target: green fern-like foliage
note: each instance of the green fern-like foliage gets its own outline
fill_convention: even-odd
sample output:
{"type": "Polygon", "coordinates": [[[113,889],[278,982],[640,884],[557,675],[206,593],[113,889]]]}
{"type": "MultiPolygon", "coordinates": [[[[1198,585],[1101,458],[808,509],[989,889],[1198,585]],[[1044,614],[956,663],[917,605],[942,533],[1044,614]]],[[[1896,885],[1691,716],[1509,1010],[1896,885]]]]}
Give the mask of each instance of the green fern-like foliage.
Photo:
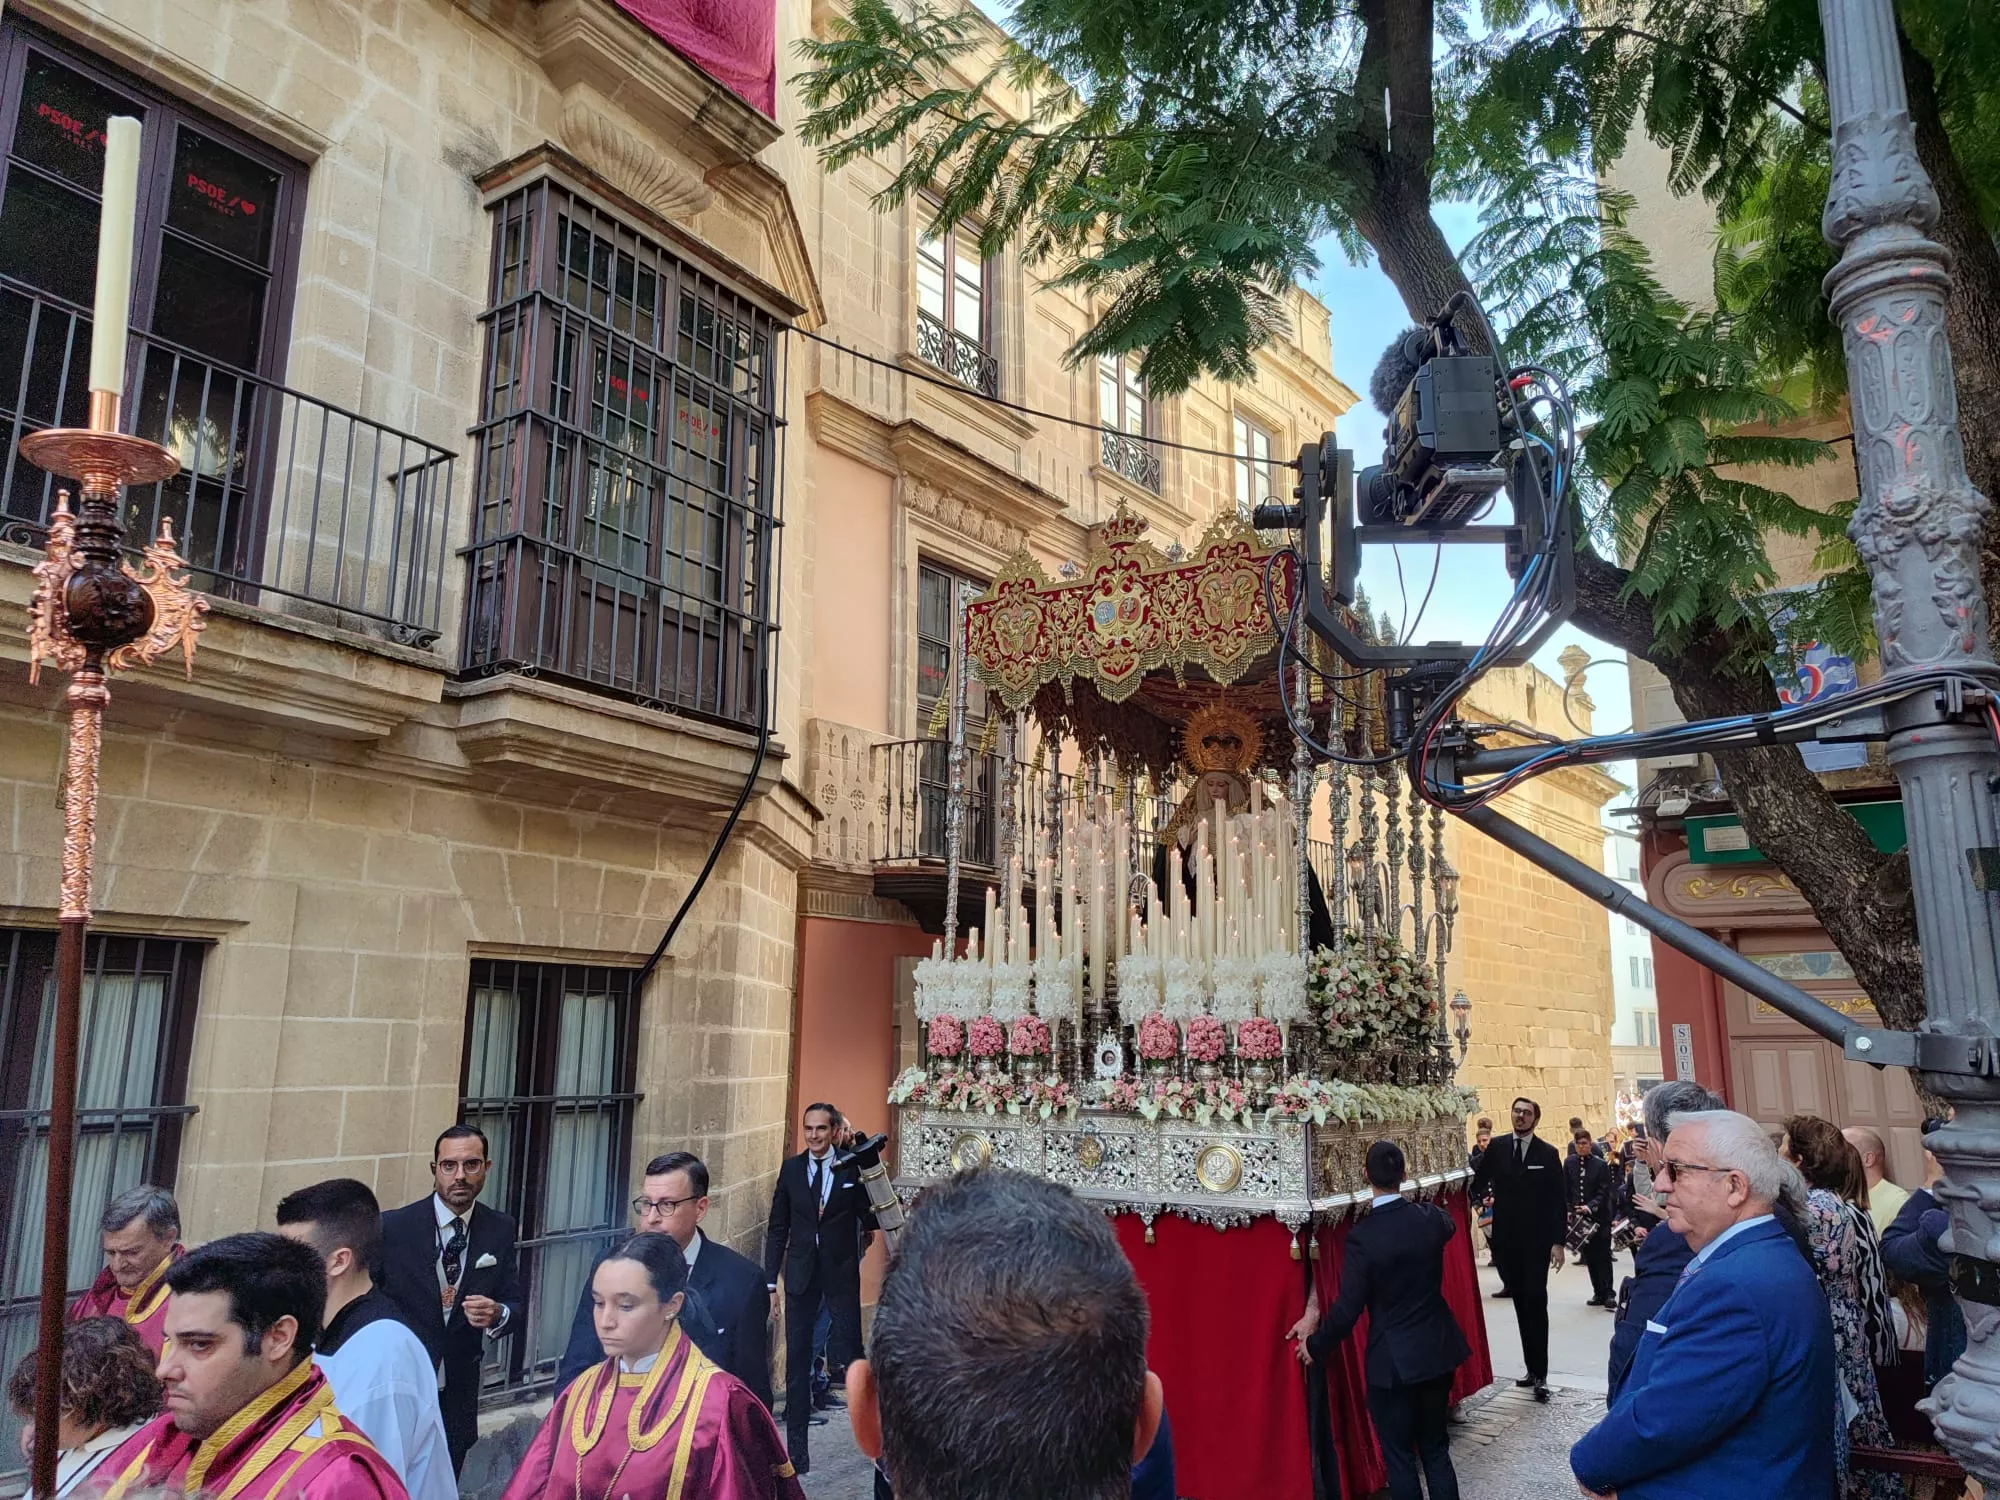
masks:
{"type": "Polygon", "coordinates": [[[986,253],[1014,242],[1031,270],[1100,302],[1101,316],[1067,354],[1074,364],[1108,353],[1138,353],[1147,386],[1163,395],[1179,392],[1204,373],[1235,382],[1251,375],[1256,350],[1285,329],[1283,290],[1317,266],[1314,244],[1333,231],[1354,242],[1336,159],[1354,133],[1352,7],[1346,0],[1221,4],[1205,0],[1025,0],[1009,18],[1010,39],[996,51],[977,18],[883,0],[856,0],[824,39],[801,42],[804,137],[835,170],[865,155],[891,166],[880,207],[918,200],[933,227],[975,222],[986,253]],[[997,93],[1027,102],[1022,118],[1010,118],[991,102],[997,93]]]}

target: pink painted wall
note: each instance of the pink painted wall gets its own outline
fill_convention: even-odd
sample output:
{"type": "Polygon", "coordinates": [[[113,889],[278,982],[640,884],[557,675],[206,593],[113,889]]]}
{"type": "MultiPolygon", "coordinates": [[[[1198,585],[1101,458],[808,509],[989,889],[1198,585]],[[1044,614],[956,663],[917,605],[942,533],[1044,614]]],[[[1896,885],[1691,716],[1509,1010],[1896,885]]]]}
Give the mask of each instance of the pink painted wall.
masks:
{"type": "Polygon", "coordinates": [[[809,716],[883,733],[889,733],[890,630],[892,618],[891,480],[887,476],[823,446],[814,450],[813,671],[809,716]]]}

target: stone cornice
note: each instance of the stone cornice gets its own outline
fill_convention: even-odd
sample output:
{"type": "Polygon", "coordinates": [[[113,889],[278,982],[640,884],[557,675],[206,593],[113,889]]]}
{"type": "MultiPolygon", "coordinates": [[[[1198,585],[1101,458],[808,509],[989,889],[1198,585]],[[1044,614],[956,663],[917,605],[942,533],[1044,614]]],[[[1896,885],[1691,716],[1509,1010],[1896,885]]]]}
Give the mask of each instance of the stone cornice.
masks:
{"type": "Polygon", "coordinates": [[[760,234],[779,282],[804,306],[796,321],[801,328],[816,329],[826,322],[826,313],[811,256],[786,183],[778,174],[756,160],[712,167],[703,180],[739,212],[760,226],[760,234]]]}
{"type": "Polygon", "coordinates": [[[518,38],[560,91],[587,84],[664,139],[695,156],[703,168],[726,162],[749,160],[783,134],[780,126],[606,0],[539,0],[531,34],[518,38]]]}
{"type": "MultiPolygon", "coordinates": [[[[540,801],[612,796],[623,810],[655,816],[725,811],[735,803],[755,752],[755,736],[541,680],[508,674],[447,687],[458,748],[490,790],[513,786],[540,801]]],[[[779,784],[784,750],[774,743],[759,773],[753,798],[763,798],[779,784]]]]}
{"type": "MultiPolygon", "coordinates": [[[[439,657],[280,613],[213,599],[191,680],[164,666],[118,677],[116,691],[122,698],[176,708],[192,706],[220,718],[263,724],[334,740],[378,740],[440,702],[447,664],[439,657]]],[[[32,567],[40,550],[0,543],[0,660],[26,664],[25,610],[33,589],[32,567]]]]}

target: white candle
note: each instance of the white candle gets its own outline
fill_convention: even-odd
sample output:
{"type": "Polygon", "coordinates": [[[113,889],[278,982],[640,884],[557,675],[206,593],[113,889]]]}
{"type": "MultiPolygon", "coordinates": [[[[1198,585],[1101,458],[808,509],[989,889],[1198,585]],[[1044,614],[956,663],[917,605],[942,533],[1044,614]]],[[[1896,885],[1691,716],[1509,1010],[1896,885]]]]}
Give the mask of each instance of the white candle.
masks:
{"type": "Polygon", "coordinates": [[[89,390],[123,395],[137,202],[137,183],[142,126],[136,117],[114,116],[107,120],[89,378],[89,390]]]}
{"type": "MultiPolygon", "coordinates": [[[[1114,844],[1112,907],[1116,910],[1126,910],[1130,901],[1130,850],[1126,824],[1122,811],[1113,818],[1112,829],[1114,844]]],[[[1114,939],[1122,948],[1125,936],[1122,923],[1114,939]]]]}

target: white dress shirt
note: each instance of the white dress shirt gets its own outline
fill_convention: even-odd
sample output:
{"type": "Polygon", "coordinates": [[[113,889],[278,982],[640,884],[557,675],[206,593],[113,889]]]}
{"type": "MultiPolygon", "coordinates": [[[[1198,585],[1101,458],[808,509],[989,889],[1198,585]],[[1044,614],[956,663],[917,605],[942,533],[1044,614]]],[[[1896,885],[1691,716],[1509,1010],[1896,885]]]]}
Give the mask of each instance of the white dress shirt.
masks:
{"type": "Polygon", "coordinates": [[[109,1428],[75,1448],[64,1450],[59,1454],[54,1495],[58,1499],[80,1493],[85,1488],[84,1481],[97,1470],[108,1456],[144,1424],[132,1424],[123,1427],[109,1428]]]}
{"type": "Polygon", "coordinates": [[[394,1318],[383,1318],[359,1328],[330,1355],[314,1355],[332,1390],[337,1410],[370,1440],[401,1479],[412,1500],[456,1500],[458,1492],[442,1421],[436,1375],[421,1342],[412,1331],[394,1318]]]}
{"type": "MultiPolygon", "coordinates": [[[[449,1322],[450,1309],[442,1307],[442,1293],[448,1284],[455,1289],[463,1284],[466,1275],[472,1268],[470,1229],[476,1203],[463,1214],[456,1214],[435,1191],[432,1196],[437,1229],[436,1246],[437,1250],[436,1271],[440,1293],[440,1303],[444,1321],[449,1322]],[[463,1223],[467,1244],[461,1258],[459,1275],[456,1282],[447,1283],[443,1263],[443,1246],[450,1237],[453,1221],[463,1223]]],[[[497,1338],[505,1328],[511,1315],[509,1307],[502,1302],[495,1321],[483,1331],[488,1339],[497,1338]]],[[[455,1294],[453,1306],[458,1305],[455,1294]]]]}
{"type": "Polygon", "coordinates": [[[703,1237],[698,1228],[683,1252],[684,1260],[690,1274],[690,1277],[703,1243],[703,1237]]]}

